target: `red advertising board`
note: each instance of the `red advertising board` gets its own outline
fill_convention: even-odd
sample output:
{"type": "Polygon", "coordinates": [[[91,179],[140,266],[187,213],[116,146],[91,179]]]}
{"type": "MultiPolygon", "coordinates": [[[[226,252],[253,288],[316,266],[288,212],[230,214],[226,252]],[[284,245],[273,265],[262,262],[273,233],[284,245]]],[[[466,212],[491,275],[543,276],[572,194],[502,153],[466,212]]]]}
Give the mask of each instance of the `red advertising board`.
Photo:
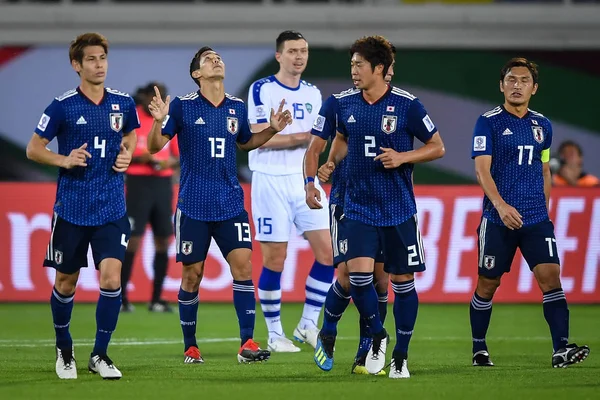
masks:
{"type": "MultiPolygon", "coordinates": [[[[481,210],[481,190],[475,186],[418,186],[416,190],[420,224],[425,246],[427,271],[418,274],[416,280],[421,302],[469,302],[476,283],[477,245],[476,228],[479,222],[481,210]]],[[[41,267],[50,233],[55,184],[0,183],[0,301],[45,301],[49,298],[55,271],[41,267]]],[[[598,274],[600,267],[600,189],[555,188],[552,193],[551,217],[555,224],[557,245],[562,265],[562,284],[570,303],[600,303],[600,284],[598,274]]],[[[283,301],[303,301],[305,280],[313,258],[308,242],[296,236],[289,244],[285,270],[282,277],[283,301]]],[[[503,282],[495,298],[495,302],[541,302],[541,295],[533,276],[519,253],[512,267],[512,272],[503,278],[503,282]]],[[[200,293],[201,301],[232,301],[231,277],[228,266],[214,243],[210,248],[200,293]]],[[[141,250],[136,258],[129,295],[131,301],[148,301],[151,291],[153,244],[151,233],[146,232],[141,250]]],[[[77,301],[96,301],[98,296],[98,273],[91,267],[82,270],[77,291],[77,301]]],[[[181,276],[180,265],[175,263],[175,249],[171,245],[169,273],[165,285],[165,298],[175,302],[181,276]]],[[[262,262],[259,245],[255,241],[253,254],[254,278],[257,283],[262,262]]],[[[245,184],[246,208],[250,212],[250,188],[245,184]]]]}

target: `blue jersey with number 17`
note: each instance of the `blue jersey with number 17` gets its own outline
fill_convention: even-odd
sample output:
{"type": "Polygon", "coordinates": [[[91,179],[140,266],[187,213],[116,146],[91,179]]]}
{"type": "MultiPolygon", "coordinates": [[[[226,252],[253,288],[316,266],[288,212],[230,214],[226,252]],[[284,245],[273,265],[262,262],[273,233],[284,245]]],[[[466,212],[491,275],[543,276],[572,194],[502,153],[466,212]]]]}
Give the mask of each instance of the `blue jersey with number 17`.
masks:
{"type": "Polygon", "coordinates": [[[224,221],[240,215],[244,209],[244,193],[237,176],[236,154],[238,142],[244,144],[250,140],[252,134],[248,124],[246,107],[242,100],[227,94],[222,102],[216,106],[209,101],[198,91],[185,96],[177,97],[170,103],[170,112],[163,123],[162,134],[172,137],[177,133],[180,156],[181,170],[180,186],[177,206],[186,216],[201,221],[224,221]]]}
{"type": "Polygon", "coordinates": [[[124,174],[115,172],[112,168],[119,153],[123,135],[131,132],[140,126],[134,102],[129,95],[106,87],[100,104],[95,104],[77,88],[69,91],[58,97],[46,108],[35,130],[38,135],[50,141],[56,137],[58,144],[58,153],[67,157],[73,150],[87,143],[86,150],[93,156],[87,160],[87,166],[59,170],[56,200],[54,210],[61,218],[73,224],[83,226],[99,226],[119,219],[126,214],[124,191],[124,174]]]}
{"type": "MultiPolygon", "coordinates": [[[[521,118],[509,112],[501,105],[479,116],[474,130],[472,148],[472,158],[484,155],[492,156],[491,175],[497,187],[499,193],[506,203],[514,207],[522,216],[523,226],[532,225],[549,219],[544,192],[544,185],[542,151],[550,148],[552,141],[552,127],[550,121],[540,113],[530,110],[521,118]]],[[[488,198],[484,195],[483,206],[483,216],[495,224],[503,225],[502,220],[488,198]]]]}
{"type": "Polygon", "coordinates": [[[369,104],[364,98],[361,90],[351,90],[335,95],[338,103],[338,130],[347,137],[348,143],[347,168],[347,185],[344,206],[344,214],[350,219],[359,221],[372,226],[396,226],[416,215],[416,206],[412,180],[413,164],[405,164],[393,169],[385,169],[382,162],[373,158],[382,153],[381,148],[390,148],[398,152],[412,151],[415,137],[424,143],[430,140],[437,130],[420,101],[410,93],[395,87],[389,87],[388,92],[373,104],[369,104]]]}

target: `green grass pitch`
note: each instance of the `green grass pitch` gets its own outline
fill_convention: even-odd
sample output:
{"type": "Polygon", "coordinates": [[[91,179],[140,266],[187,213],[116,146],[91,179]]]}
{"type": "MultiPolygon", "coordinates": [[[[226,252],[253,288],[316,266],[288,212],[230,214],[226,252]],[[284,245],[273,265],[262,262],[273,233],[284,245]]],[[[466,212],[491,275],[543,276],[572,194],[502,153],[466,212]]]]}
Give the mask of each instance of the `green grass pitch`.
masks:
{"type": "MultiPolygon", "coordinates": [[[[0,304],[0,399],[104,399],[249,399],[304,399],[355,399],[366,400],[399,398],[404,399],[600,399],[600,306],[570,306],[572,341],[591,346],[591,355],[585,362],[563,369],[551,369],[551,342],[541,305],[494,305],[488,343],[495,368],[475,368],[471,366],[471,350],[468,305],[421,305],[410,350],[409,367],[412,377],[408,380],[392,380],[386,377],[350,375],[350,371],[358,340],[357,312],[351,305],[340,323],[333,370],[328,373],[320,371],[313,362],[311,348],[301,344],[302,352],[293,354],[274,354],[267,363],[240,366],[235,358],[239,347],[237,321],[232,304],[200,304],[197,335],[201,351],[206,361],[205,365],[184,365],[181,333],[177,314],[150,314],[142,304],[131,314],[122,314],[108,353],[125,376],[119,381],[107,381],[87,372],[87,362],[92,346],[95,327],[95,306],[76,303],[71,326],[79,377],[77,381],[59,381],[54,372],[53,332],[49,304],[0,304]]],[[[286,333],[290,336],[301,314],[302,304],[283,304],[282,313],[286,333]]],[[[261,311],[257,311],[256,339],[266,347],[266,330],[261,311]]],[[[386,326],[392,334],[391,350],[394,343],[394,322],[390,304],[386,326]]]]}

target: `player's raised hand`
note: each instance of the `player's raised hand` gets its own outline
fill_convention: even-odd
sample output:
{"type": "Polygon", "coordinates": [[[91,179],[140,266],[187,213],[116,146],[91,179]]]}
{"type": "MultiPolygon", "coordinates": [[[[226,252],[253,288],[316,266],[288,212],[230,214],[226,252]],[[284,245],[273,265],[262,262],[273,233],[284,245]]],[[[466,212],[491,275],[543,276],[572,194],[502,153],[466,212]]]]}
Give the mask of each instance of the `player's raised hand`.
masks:
{"type": "Polygon", "coordinates": [[[293,121],[290,111],[288,110],[282,111],[285,104],[285,99],[282,99],[278,108],[277,113],[271,108],[270,121],[270,126],[278,132],[282,131],[286,126],[291,124],[293,121]]]}
{"type": "Polygon", "coordinates": [[[318,170],[318,174],[317,172],[318,177],[321,182],[327,182],[330,178],[331,175],[334,171],[336,167],[334,163],[330,161],[321,166],[318,170]]]}
{"type": "Polygon", "coordinates": [[[149,110],[154,119],[160,122],[162,122],[169,112],[170,96],[169,94],[163,102],[163,100],[160,92],[157,86],[154,86],[155,94],[151,102],[148,107],[149,110]]]}
{"type": "Polygon", "coordinates": [[[62,167],[66,169],[71,169],[75,167],[87,167],[87,159],[92,157],[90,153],[85,150],[87,147],[87,143],[85,143],[77,149],[73,149],[70,153],[64,160],[62,167]]]}
{"type": "Polygon", "coordinates": [[[313,182],[309,182],[309,183],[305,185],[306,199],[306,203],[310,209],[321,209],[322,205],[320,204],[321,200],[321,194],[319,190],[315,186],[313,182]]]}
{"type": "Polygon", "coordinates": [[[380,160],[383,164],[384,168],[388,169],[392,169],[401,166],[404,162],[404,158],[403,154],[396,151],[390,148],[380,147],[382,153],[376,156],[373,160],[380,160]]]}
{"type": "Polygon", "coordinates": [[[125,172],[132,160],[132,156],[125,146],[121,143],[120,147],[120,151],[112,168],[115,172],[125,172]]]}
{"type": "Polygon", "coordinates": [[[519,229],[523,226],[522,217],[517,210],[513,207],[506,203],[504,203],[496,207],[499,215],[506,227],[512,230],[519,229]]]}

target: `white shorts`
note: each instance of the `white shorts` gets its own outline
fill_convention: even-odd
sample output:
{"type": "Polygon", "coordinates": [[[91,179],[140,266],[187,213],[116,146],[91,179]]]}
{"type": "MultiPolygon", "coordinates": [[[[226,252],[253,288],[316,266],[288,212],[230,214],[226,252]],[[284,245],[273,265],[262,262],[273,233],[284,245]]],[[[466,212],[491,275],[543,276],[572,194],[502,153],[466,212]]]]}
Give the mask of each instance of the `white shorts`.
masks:
{"type": "Polygon", "coordinates": [[[255,240],[267,242],[289,242],[293,224],[295,225],[297,234],[301,236],[304,232],[316,230],[329,230],[329,207],[326,195],[319,183],[315,181],[315,186],[321,191],[321,203],[323,208],[314,211],[308,207],[305,200],[304,181],[302,174],[284,175],[271,175],[258,172],[253,172],[251,188],[251,197],[252,215],[255,227],[255,240]]]}

